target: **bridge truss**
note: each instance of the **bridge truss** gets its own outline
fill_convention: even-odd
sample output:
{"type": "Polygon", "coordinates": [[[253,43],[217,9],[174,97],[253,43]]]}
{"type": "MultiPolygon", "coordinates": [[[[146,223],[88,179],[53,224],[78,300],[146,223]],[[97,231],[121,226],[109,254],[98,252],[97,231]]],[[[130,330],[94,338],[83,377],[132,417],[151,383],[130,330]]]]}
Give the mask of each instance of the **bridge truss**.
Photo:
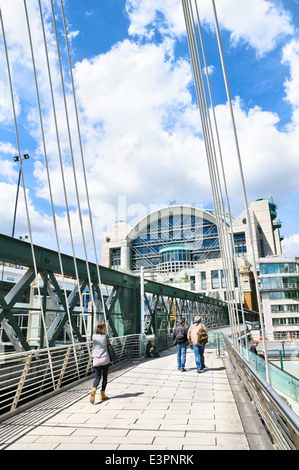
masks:
{"type": "Polygon", "coordinates": [[[61,270],[57,252],[34,245],[35,263],[33,267],[31,244],[0,234],[0,258],[3,264],[11,264],[26,267],[21,271],[22,277],[8,288],[6,283],[0,280],[0,319],[2,344],[17,351],[48,347],[75,342],[85,342],[90,340],[96,323],[106,316],[110,332],[113,337],[140,333],[143,322],[145,335],[155,335],[160,348],[167,347],[167,342],[177,318],[185,318],[189,324],[194,315],[201,315],[207,327],[228,325],[227,303],[199,294],[151,281],[144,281],[144,318],[141,318],[141,277],[103,267],[90,262],[87,269],[86,261],[76,259],[76,264],[71,256],[61,255],[63,274],[61,270]],[[26,304],[22,300],[26,292],[30,292],[30,300],[26,304]],[[83,293],[87,301],[83,304],[78,301],[83,293]],[[100,271],[101,286],[98,281],[97,267],[100,271]],[[75,265],[80,283],[76,281],[75,265]],[[68,281],[68,289],[63,285],[63,281],[68,281]],[[19,322],[21,316],[25,321],[19,322]],[[36,289],[39,284],[39,294],[36,289]]]}

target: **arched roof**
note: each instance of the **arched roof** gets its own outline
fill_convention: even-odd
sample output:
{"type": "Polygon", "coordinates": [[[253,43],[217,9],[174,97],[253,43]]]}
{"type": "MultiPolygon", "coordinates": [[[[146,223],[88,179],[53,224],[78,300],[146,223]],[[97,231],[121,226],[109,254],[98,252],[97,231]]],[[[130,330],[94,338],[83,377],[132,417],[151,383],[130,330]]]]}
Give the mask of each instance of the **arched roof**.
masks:
{"type": "Polygon", "coordinates": [[[138,236],[140,232],[144,231],[149,224],[156,223],[160,219],[162,220],[169,217],[169,215],[177,216],[186,215],[198,217],[206,220],[216,225],[216,217],[213,211],[209,210],[205,210],[198,207],[187,205],[172,205],[161,209],[156,210],[149,214],[139,221],[136,225],[132,227],[126,238],[128,242],[135,240],[138,236]]]}

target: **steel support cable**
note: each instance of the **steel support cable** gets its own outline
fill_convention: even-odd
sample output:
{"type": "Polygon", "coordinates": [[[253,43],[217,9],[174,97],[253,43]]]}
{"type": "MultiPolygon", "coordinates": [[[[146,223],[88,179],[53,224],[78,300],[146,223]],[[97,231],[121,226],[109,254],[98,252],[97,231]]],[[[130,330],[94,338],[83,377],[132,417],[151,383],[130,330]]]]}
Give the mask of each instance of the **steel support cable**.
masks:
{"type": "MultiPolygon", "coordinates": [[[[224,272],[226,279],[226,285],[228,289],[229,304],[231,304],[231,310],[234,306],[235,312],[232,318],[237,319],[237,321],[239,332],[239,337],[241,336],[240,329],[236,299],[232,299],[232,294],[234,290],[232,285],[234,278],[234,268],[232,258],[229,254],[231,250],[229,248],[227,228],[226,224],[222,224],[223,228],[222,233],[222,241],[224,238],[224,247],[223,252],[224,256],[224,272]]],[[[213,148],[212,157],[214,156],[215,162],[213,167],[214,169],[214,180],[216,183],[216,192],[218,186],[219,194],[221,188],[219,175],[214,144],[212,139],[213,148]]],[[[205,106],[207,117],[207,121],[209,125],[209,129],[212,136],[213,134],[212,126],[211,126],[209,114],[206,94],[205,89],[203,84],[203,92],[205,100],[205,106]]],[[[221,222],[226,218],[225,214],[222,199],[218,196],[217,201],[221,201],[220,211],[216,204],[216,209],[220,214],[219,218],[221,222]]],[[[196,33],[194,18],[191,5],[190,12],[191,10],[190,16],[192,16],[193,32],[194,37],[197,38],[196,33]]],[[[195,43],[196,43],[197,54],[199,65],[200,65],[199,70],[203,69],[202,68],[200,60],[199,49],[197,39],[196,39],[195,43]]],[[[202,52],[205,59],[204,50],[201,39],[201,43],[203,51],[202,52]]],[[[203,78],[201,75],[201,83],[204,84],[203,78]]],[[[208,74],[207,66],[205,60],[206,71],[208,74]]],[[[200,25],[197,26],[200,28],[200,25]]]]}
{"type": "MultiPolygon", "coordinates": [[[[28,202],[26,192],[25,182],[22,165],[22,160],[21,155],[19,134],[17,120],[15,104],[13,88],[9,58],[4,25],[1,8],[0,9],[0,18],[5,52],[7,68],[11,98],[12,103],[13,115],[16,136],[19,159],[20,163],[20,167],[23,189],[24,200],[29,234],[34,270],[35,276],[37,281],[38,274],[35,253],[33,244],[31,224],[29,212],[28,202]]],[[[38,293],[40,301],[41,314],[44,331],[46,332],[45,315],[44,316],[43,304],[41,300],[41,294],[40,289],[38,281],[37,283],[38,293]]],[[[48,349],[48,356],[50,366],[51,376],[54,389],[55,387],[55,381],[53,371],[52,358],[48,349]]],[[[49,348],[47,337],[46,338],[46,344],[47,348],[49,348]]]]}
{"type": "MultiPolygon", "coordinates": [[[[208,121],[203,90],[203,78],[201,72],[200,74],[201,67],[198,67],[198,62],[199,58],[197,54],[198,50],[194,36],[195,30],[192,24],[191,15],[188,4],[183,2],[183,6],[190,53],[192,63],[194,72],[195,86],[197,94],[203,129],[204,141],[206,148],[207,159],[209,168],[212,189],[215,208],[215,214],[217,218],[217,223],[220,230],[219,238],[223,255],[224,263],[226,258],[225,246],[223,244],[223,230],[222,226],[223,220],[225,221],[225,213],[223,218],[223,216],[220,209],[219,197],[219,182],[217,179],[217,173],[215,167],[215,162],[213,158],[213,151],[212,138],[210,134],[211,129],[208,121]]],[[[233,339],[235,344],[235,324],[230,297],[230,289],[228,290],[229,302],[229,310],[230,322],[232,327],[233,339]]]]}
{"type": "MultiPolygon", "coordinates": [[[[30,21],[28,13],[27,4],[27,0],[24,0],[24,5],[26,17],[27,25],[30,47],[35,83],[38,107],[41,132],[44,154],[47,176],[48,184],[52,213],[55,234],[57,247],[57,251],[59,260],[60,270],[62,277],[63,286],[65,286],[65,279],[60,247],[56,217],[54,206],[52,187],[51,178],[49,168],[48,156],[47,152],[45,136],[43,118],[41,108],[40,94],[39,89],[37,75],[36,64],[31,31],[30,21]]],[[[67,303],[67,295],[65,287],[64,289],[64,294],[67,303]]],[[[80,296],[80,307],[82,302],[82,296],[80,296]]],[[[80,295],[80,287],[78,284],[79,294],[80,295]]],[[[85,332],[86,330],[86,326],[84,321],[85,332]]]]}
{"type": "Polygon", "coordinates": [[[240,151],[235,122],[234,115],[228,82],[220,33],[216,8],[214,0],[212,0],[212,4],[213,8],[218,44],[221,60],[226,91],[230,110],[234,138],[242,186],[242,191],[248,226],[252,257],[253,269],[258,305],[260,322],[263,338],[263,344],[265,355],[266,376],[269,384],[271,384],[271,379],[268,361],[268,357],[265,333],[264,321],[262,313],[260,290],[258,283],[257,269],[253,243],[253,236],[252,227],[248,205],[243,171],[240,151]]]}
{"type": "MultiPolygon", "coordinates": [[[[195,0],[196,13],[197,17],[198,28],[200,37],[201,46],[206,74],[213,119],[219,155],[219,158],[221,166],[222,175],[225,194],[228,214],[230,227],[231,227],[231,234],[232,252],[234,256],[235,268],[237,274],[238,286],[240,297],[241,310],[243,327],[246,334],[246,329],[244,313],[243,304],[243,292],[236,254],[234,238],[233,233],[233,224],[230,205],[224,165],[217,122],[215,110],[213,97],[212,93],[206,56],[202,32],[200,19],[198,9],[197,0],[195,0]]],[[[249,358],[248,344],[247,340],[247,336],[245,333],[245,345],[247,353],[247,357],[249,358]]]]}
{"type": "MultiPolygon", "coordinates": [[[[61,83],[62,88],[64,105],[66,120],[69,143],[70,153],[71,156],[73,173],[78,210],[79,219],[84,250],[85,256],[86,267],[90,292],[91,297],[95,312],[96,310],[92,285],[88,260],[85,237],[83,223],[81,207],[77,180],[75,164],[72,141],[70,127],[69,116],[66,97],[64,81],[60,51],[58,37],[53,1],[51,0],[52,17],[54,28],[57,49],[57,53],[60,73],[61,83]]],[[[73,248],[73,252],[75,268],[78,286],[80,293],[80,283],[78,275],[77,264],[74,247],[72,244],[73,248]]],[[[81,300],[82,302],[82,295],[81,300]]],[[[82,305],[83,308],[83,302],[82,305]]]]}
{"type": "Polygon", "coordinates": [[[73,76],[71,59],[69,45],[67,29],[66,25],[64,8],[63,4],[63,0],[61,0],[61,8],[64,28],[68,59],[69,63],[69,68],[71,80],[74,105],[75,113],[78,135],[80,150],[84,179],[88,208],[89,217],[94,250],[96,264],[98,283],[100,290],[101,299],[103,311],[105,322],[107,325],[107,320],[106,307],[103,294],[102,284],[96,247],[92,216],[88,187],[86,173],[82,141],[78,110],[76,96],[74,81],[73,76]]]}
{"type": "MultiPolygon", "coordinates": [[[[205,143],[207,151],[208,164],[210,173],[213,196],[215,203],[215,213],[220,234],[219,240],[221,244],[222,238],[222,227],[219,218],[218,201],[219,195],[217,192],[217,188],[215,178],[215,171],[211,157],[211,153],[212,147],[210,136],[208,133],[208,125],[206,117],[204,111],[204,100],[202,86],[202,77],[200,74],[199,69],[197,65],[196,54],[196,44],[194,39],[194,32],[192,29],[190,13],[186,8],[185,12],[185,16],[187,29],[188,38],[190,47],[190,54],[193,66],[194,71],[194,75],[198,99],[199,107],[201,115],[203,127],[203,132],[205,139],[205,143]]],[[[231,303],[229,303],[229,310],[231,321],[229,322],[233,325],[233,320],[231,316],[231,303]]],[[[221,247],[223,254],[223,243],[221,247]]],[[[233,328],[233,338],[235,337],[233,328]]]]}
{"type": "MultiPolygon", "coordinates": [[[[230,227],[231,229],[231,250],[229,246],[229,236],[226,224],[224,225],[225,233],[225,239],[227,242],[228,268],[230,272],[228,275],[230,278],[234,287],[234,273],[236,269],[238,284],[238,289],[240,293],[243,324],[245,330],[245,323],[242,299],[241,285],[238,267],[233,235],[232,228],[232,220],[229,201],[227,186],[224,168],[221,148],[216,116],[215,113],[213,98],[210,84],[208,67],[207,64],[204,43],[201,28],[197,4],[197,0],[195,0],[196,15],[199,34],[200,37],[201,49],[203,57],[206,74],[212,113],[215,132],[218,149],[218,153],[221,167],[221,171],[228,213],[230,227]],[[228,256],[231,251],[232,255],[228,256]]],[[[239,336],[241,339],[241,336],[238,311],[236,299],[234,299],[235,316],[236,315],[239,332],[239,336]]],[[[224,207],[222,205],[223,217],[225,217],[224,207]]],[[[247,338],[245,334],[245,342],[247,346],[247,338]]],[[[211,127],[211,131],[213,134],[212,125],[211,127]]],[[[216,150],[215,152],[215,160],[216,158],[216,150]]],[[[240,345],[240,350],[241,349],[241,342],[240,345]]]]}
{"type": "MultiPolygon", "coordinates": [[[[84,167],[85,169],[83,154],[83,148],[82,144],[80,128],[78,114],[77,106],[75,96],[75,90],[73,77],[72,70],[72,64],[71,64],[69,48],[67,31],[64,12],[63,1],[61,0],[61,7],[63,15],[64,28],[68,54],[71,78],[72,81],[73,93],[75,107],[77,123],[79,138],[81,152],[83,169],[84,167]]],[[[85,172],[84,170],[84,174],[86,190],[88,203],[89,204],[88,190],[85,176],[86,176],[85,172]]],[[[92,218],[91,220],[91,224],[93,239],[94,240],[94,235],[92,223],[92,218]]],[[[103,305],[103,309],[105,305],[104,300],[102,300],[102,301],[103,305]]],[[[89,213],[91,216],[90,204],[89,206],[89,213]]],[[[99,279],[100,279],[99,273],[98,275],[99,279]]],[[[95,250],[95,255],[96,253],[96,248],[95,250]]],[[[95,242],[94,241],[94,246],[95,246],[95,242]]],[[[97,262],[97,266],[98,268],[98,264],[97,262]]],[[[105,312],[104,310],[104,314],[105,316],[105,312]]],[[[102,289],[101,292],[102,294],[102,289]]]]}
{"type": "MultiPolygon", "coordinates": [[[[49,81],[51,96],[56,137],[57,144],[58,148],[59,159],[62,179],[63,187],[63,191],[65,200],[67,217],[68,224],[71,242],[74,255],[74,246],[71,225],[67,194],[66,189],[64,173],[59,135],[57,119],[56,113],[56,109],[52,79],[49,58],[44,22],[42,9],[40,0],[38,0],[43,37],[47,65],[47,69],[49,81]]],[[[72,343],[75,344],[69,307],[67,299],[66,290],[64,284],[64,290],[66,302],[66,306],[68,319],[70,327],[70,331],[72,343]]],[[[76,362],[78,377],[79,373],[77,355],[74,349],[76,362]]],[[[75,270],[77,270],[76,261],[75,264],[75,270]]],[[[76,278],[78,278],[77,271],[76,273],[76,278]]]]}

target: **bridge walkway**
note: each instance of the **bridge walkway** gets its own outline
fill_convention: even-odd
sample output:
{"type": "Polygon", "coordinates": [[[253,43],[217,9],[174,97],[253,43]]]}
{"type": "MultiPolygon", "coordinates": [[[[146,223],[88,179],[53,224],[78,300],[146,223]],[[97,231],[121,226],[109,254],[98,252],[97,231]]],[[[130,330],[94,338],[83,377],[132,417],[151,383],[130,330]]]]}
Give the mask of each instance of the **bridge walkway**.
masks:
{"type": "Polygon", "coordinates": [[[200,374],[196,373],[193,351],[188,348],[186,367],[186,372],[178,371],[176,365],[176,350],[174,348],[163,352],[159,358],[131,362],[118,369],[110,370],[106,392],[110,399],[101,402],[98,393],[94,405],[89,403],[89,395],[92,385],[92,378],[78,384],[73,387],[47,399],[0,424],[0,450],[67,450],[71,449],[119,451],[124,450],[149,450],[153,452],[161,450],[267,450],[274,449],[227,356],[217,357],[214,349],[205,353],[207,369],[200,374]]]}

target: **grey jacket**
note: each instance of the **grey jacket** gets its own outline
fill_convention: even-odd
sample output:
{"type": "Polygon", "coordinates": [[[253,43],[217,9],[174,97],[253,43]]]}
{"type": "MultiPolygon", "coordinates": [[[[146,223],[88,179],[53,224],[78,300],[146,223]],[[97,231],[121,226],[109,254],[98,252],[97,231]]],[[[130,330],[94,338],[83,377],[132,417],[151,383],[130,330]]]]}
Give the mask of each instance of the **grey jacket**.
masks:
{"type": "Polygon", "coordinates": [[[108,342],[108,336],[105,334],[93,334],[93,342],[94,346],[92,356],[94,358],[98,358],[98,359],[109,355],[107,346],[108,342]]]}

